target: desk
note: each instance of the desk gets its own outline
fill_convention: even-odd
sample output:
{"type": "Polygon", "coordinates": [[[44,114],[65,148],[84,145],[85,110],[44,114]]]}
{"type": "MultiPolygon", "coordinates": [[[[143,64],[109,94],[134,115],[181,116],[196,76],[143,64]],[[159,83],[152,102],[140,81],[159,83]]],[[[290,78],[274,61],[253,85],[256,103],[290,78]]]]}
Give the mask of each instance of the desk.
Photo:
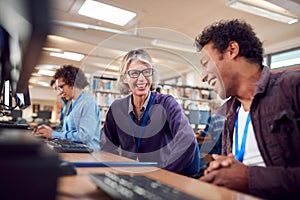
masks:
{"type": "MultiPolygon", "coordinates": [[[[77,168],[78,175],[74,176],[68,176],[59,178],[57,200],[63,200],[84,199],[88,200],[97,199],[112,199],[99,189],[94,184],[87,176],[88,173],[103,173],[109,171],[119,173],[141,173],[146,176],[150,177],[184,192],[188,193],[196,197],[203,199],[228,199],[235,200],[233,199],[254,200],[259,198],[230,190],[226,188],[216,186],[199,181],[199,180],[187,177],[161,169],[154,167],[129,167],[131,168],[126,167],[114,168],[104,167],[102,168],[77,168]]],[[[93,154],[73,153],[64,153],[60,154],[61,159],[73,162],[93,162],[100,161],[104,162],[119,161],[134,161],[129,159],[101,151],[93,154]]]]}

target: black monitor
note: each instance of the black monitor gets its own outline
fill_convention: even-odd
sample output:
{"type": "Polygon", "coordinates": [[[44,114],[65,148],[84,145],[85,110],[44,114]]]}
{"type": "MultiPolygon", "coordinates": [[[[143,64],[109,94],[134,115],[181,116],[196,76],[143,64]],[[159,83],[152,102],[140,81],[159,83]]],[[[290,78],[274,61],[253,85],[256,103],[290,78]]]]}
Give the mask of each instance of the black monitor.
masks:
{"type": "Polygon", "coordinates": [[[27,92],[28,82],[30,77],[39,58],[41,50],[47,37],[51,30],[51,26],[50,19],[51,21],[50,3],[52,2],[46,0],[42,1],[38,0],[1,0],[0,3],[1,10],[0,27],[0,60],[1,64],[0,79],[1,85],[8,79],[10,82],[13,95],[16,93],[22,93],[27,92]]]}
{"type": "Polygon", "coordinates": [[[206,111],[202,110],[189,110],[189,123],[192,124],[197,124],[195,125],[202,124],[207,124],[207,122],[210,116],[210,111],[204,110],[206,111]]]}
{"type": "Polygon", "coordinates": [[[11,112],[11,116],[13,121],[16,121],[20,118],[22,118],[22,114],[23,114],[22,110],[12,110],[11,112]]]}
{"type": "Polygon", "coordinates": [[[28,87],[28,83],[35,66],[39,60],[40,52],[43,46],[47,36],[51,30],[51,22],[50,1],[46,0],[42,1],[38,0],[1,0],[0,3],[1,10],[0,25],[0,88],[1,94],[0,105],[0,112],[5,115],[15,108],[16,106],[11,104],[15,99],[20,109],[24,109],[30,105],[28,87]]]}
{"type": "Polygon", "coordinates": [[[51,119],[52,116],[52,112],[50,111],[38,111],[37,119],[38,118],[40,118],[44,120],[48,120],[51,119]]]}

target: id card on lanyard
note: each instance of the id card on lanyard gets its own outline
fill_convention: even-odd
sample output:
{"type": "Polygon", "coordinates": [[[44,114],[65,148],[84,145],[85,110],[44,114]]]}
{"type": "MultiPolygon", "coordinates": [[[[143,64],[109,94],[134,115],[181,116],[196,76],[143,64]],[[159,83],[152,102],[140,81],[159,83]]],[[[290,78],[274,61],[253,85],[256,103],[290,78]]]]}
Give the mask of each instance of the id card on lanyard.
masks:
{"type": "MultiPolygon", "coordinates": [[[[137,153],[139,153],[141,145],[142,139],[144,132],[145,127],[147,123],[148,118],[150,111],[151,105],[152,107],[153,97],[151,93],[149,94],[151,95],[147,106],[145,111],[143,119],[142,124],[138,138],[138,139],[137,143],[135,138],[136,138],[134,130],[134,120],[133,122],[134,116],[132,112],[129,114],[131,127],[132,135],[135,147],[136,145],[137,147],[137,153]]],[[[138,156],[137,159],[138,161],[138,156]]]]}

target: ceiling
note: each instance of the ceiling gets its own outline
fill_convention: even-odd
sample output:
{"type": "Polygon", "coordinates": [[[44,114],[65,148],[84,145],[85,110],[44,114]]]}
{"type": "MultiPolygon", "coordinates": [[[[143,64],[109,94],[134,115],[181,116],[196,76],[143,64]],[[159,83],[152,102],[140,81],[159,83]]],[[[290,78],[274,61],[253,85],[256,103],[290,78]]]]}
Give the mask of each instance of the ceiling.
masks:
{"type": "MultiPolygon", "coordinates": [[[[86,74],[94,74],[106,76],[116,76],[121,57],[129,50],[137,48],[147,48],[153,59],[162,79],[166,79],[192,71],[199,73],[198,65],[198,56],[193,45],[194,38],[207,26],[216,21],[223,19],[229,19],[238,18],[243,19],[252,25],[259,37],[263,42],[266,54],[285,49],[292,48],[300,45],[300,22],[291,25],[285,24],[232,9],[226,6],[227,0],[191,0],[187,1],[179,0],[162,0],[158,1],[150,0],[100,0],[102,2],[138,13],[133,20],[123,27],[96,20],[77,14],[77,11],[84,2],[84,0],[52,0],[51,10],[53,19],[51,35],[49,35],[44,46],[46,48],[56,48],[66,51],[85,54],[85,58],[80,61],[72,61],[60,58],[50,56],[50,51],[46,50],[42,51],[41,56],[35,70],[47,67],[39,65],[54,65],[61,66],[65,64],[72,64],[82,68],[86,74]],[[189,50],[182,50],[166,49],[152,45],[158,40],[175,43],[179,46],[189,50]],[[119,34],[114,33],[119,30],[119,34]]],[[[41,82],[49,83],[51,77],[43,76],[33,73],[30,82],[33,87],[39,87],[36,83],[41,82]]]]}

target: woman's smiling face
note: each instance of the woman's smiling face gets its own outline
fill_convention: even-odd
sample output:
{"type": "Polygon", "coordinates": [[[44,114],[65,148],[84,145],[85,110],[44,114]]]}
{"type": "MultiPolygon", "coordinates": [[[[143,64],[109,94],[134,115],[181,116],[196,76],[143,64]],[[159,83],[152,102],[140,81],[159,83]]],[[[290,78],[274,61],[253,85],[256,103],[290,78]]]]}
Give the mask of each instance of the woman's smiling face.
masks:
{"type": "Polygon", "coordinates": [[[128,84],[132,93],[134,96],[138,96],[147,95],[150,89],[152,82],[152,69],[150,65],[147,63],[143,62],[138,59],[133,59],[129,64],[126,71],[126,74],[124,82],[128,84]],[[129,73],[135,75],[134,77],[130,76],[129,73]],[[139,75],[136,78],[135,76],[139,75]],[[151,70],[147,70],[147,69],[151,69],[151,70]]]}

